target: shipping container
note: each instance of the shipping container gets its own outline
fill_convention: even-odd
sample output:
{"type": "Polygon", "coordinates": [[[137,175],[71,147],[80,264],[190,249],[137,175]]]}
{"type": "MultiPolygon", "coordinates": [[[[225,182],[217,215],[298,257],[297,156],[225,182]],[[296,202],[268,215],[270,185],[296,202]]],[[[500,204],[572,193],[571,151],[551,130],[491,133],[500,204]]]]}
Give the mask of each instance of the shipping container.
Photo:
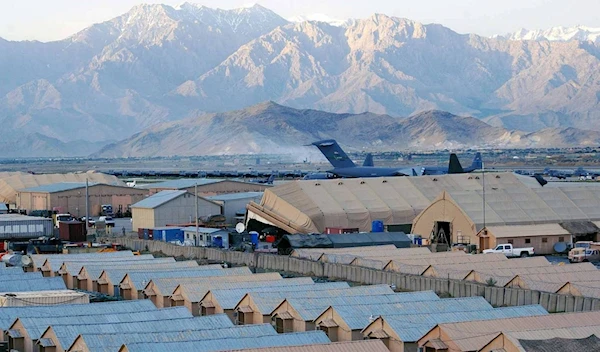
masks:
{"type": "Polygon", "coordinates": [[[76,221],[71,221],[69,222],[61,222],[61,226],[59,228],[59,236],[61,240],[72,242],[85,242],[86,238],[85,223],[76,221]]]}
{"type": "Polygon", "coordinates": [[[153,231],[153,239],[165,242],[176,242],[174,241],[183,242],[184,240],[184,233],[182,228],[172,227],[162,227],[160,228],[156,228],[152,229],[153,231]]]}
{"type": "Polygon", "coordinates": [[[45,236],[49,237],[53,235],[53,226],[52,219],[13,214],[0,214],[0,240],[23,239],[30,239],[45,236]]]}
{"type": "Polygon", "coordinates": [[[54,291],[36,291],[24,292],[0,293],[0,307],[11,307],[34,306],[42,306],[62,304],[89,304],[89,296],[85,293],[69,290],[56,290],[54,291]]]}

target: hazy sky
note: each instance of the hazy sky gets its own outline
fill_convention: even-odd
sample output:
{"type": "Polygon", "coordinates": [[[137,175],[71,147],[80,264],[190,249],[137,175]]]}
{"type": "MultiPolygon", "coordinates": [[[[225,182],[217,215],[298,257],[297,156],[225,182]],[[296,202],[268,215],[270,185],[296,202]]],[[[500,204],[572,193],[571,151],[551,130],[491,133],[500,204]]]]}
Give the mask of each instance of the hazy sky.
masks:
{"type": "MultiPolygon", "coordinates": [[[[544,28],[561,25],[565,26],[584,25],[592,27],[600,27],[600,0],[409,0],[264,0],[260,1],[234,0],[206,0],[197,2],[210,7],[231,8],[241,7],[251,2],[256,2],[276,12],[285,18],[316,13],[324,13],[336,18],[363,18],[373,13],[380,13],[417,20],[426,23],[440,23],[461,33],[471,32],[483,35],[501,34],[514,31],[522,27],[531,29],[544,28]]],[[[0,0],[0,37],[12,40],[34,39],[44,41],[62,39],[92,24],[110,19],[126,12],[133,6],[140,3],[162,3],[174,6],[184,1],[120,0],[0,0]]]]}

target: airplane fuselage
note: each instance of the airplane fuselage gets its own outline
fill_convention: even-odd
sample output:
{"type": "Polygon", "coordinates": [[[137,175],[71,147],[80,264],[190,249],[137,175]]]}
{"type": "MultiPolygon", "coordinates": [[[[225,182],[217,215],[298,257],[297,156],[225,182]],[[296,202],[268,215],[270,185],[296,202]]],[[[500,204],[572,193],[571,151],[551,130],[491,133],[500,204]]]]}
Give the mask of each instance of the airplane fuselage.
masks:
{"type": "Polygon", "coordinates": [[[364,167],[356,166],[358,167],[340,168],[336,168],[327,172],[343,178],[357,178],[380,177],[405,176],[411,176],[413,173],[409,173],[405,170],[394,168],[368,167],[364,167]]]}

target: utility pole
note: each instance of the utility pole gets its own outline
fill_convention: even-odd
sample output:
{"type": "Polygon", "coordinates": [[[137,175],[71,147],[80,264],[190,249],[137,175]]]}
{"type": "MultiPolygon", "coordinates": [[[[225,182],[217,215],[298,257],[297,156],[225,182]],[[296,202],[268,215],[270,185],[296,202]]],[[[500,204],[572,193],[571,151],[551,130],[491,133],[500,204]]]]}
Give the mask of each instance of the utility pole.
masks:
{"type": "Polygon", "coordinates": [[[487,227],[486,226],[486,206],[485,187],[485,169],[483,161],[482,162],[482,176],[483,196],[483,228],[487,227]]]}
{"type": "Polygon", "coordinates": [[[196,181],[195,187],[195,191],[194,195],[195,197],[195,222],[196,226],[195,243],[196,247],[198,244],[199,228],[198,215],[198,208],[197,183],[196,181]]]}
{"type": "Polygon", "coordinates": [[[85,210],[86,212],[85,219],[86,236],[89,236],[89,185],[87,177],[86,179],[86,186],[85,205],[85,210]]]}

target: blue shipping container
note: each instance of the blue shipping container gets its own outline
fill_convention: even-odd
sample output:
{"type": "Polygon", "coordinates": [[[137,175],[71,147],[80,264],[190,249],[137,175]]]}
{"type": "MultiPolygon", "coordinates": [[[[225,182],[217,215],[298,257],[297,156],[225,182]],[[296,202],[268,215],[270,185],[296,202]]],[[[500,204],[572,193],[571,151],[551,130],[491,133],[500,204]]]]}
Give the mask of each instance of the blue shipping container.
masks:
{"type": "Polygon", "coordinates": [[[177,241],[182,242],[184,241],[184,233],[181,228],[173,227],[169,227],[165,228],[155,228],[153,232],[154,232],[154,239],[159,240],[165,242],[173,242],[177,241]]]}

